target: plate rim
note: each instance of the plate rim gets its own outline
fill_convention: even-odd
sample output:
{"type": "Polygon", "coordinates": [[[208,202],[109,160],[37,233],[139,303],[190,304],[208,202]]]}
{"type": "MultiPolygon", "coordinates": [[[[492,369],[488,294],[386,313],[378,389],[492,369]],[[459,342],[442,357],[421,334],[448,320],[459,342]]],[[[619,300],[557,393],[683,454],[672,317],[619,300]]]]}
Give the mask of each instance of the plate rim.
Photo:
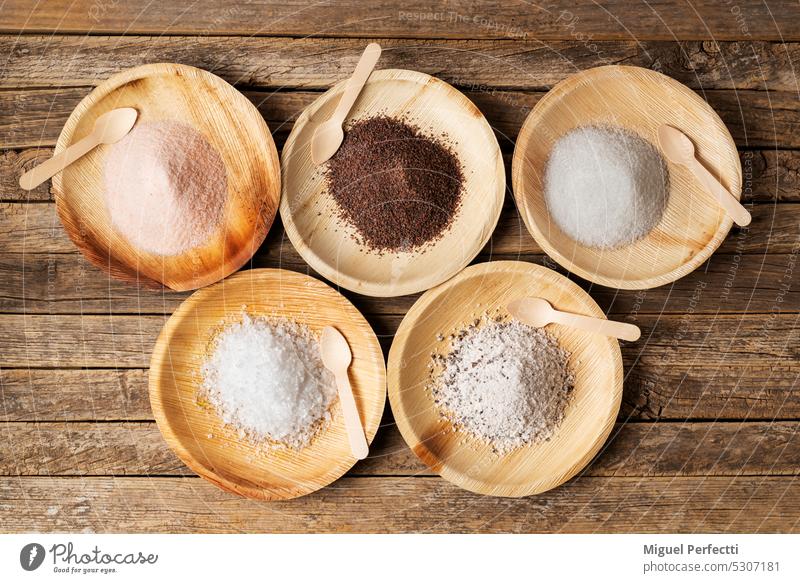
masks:
{"type": "MultiPolygon", "coordinates": [[[[718,249],[729,233],[733,225],[733,219],[725,213],[717,230],[711,236],[707,244],[686,262],[668,272],[640,279],[615,278],[603,276],[578,266],[554,247],[532,218],[526,202],[530,187],[525,185],[523,169],[525,164],[525,150],[530,140],[534,139],[535,129],[542,111],[554,101],[573,90],[575,85],[586,83],[591,77],[611,74],[622,71],[626,74],[640,74],[668,85],[714,115],[718,120],[725,134],[726,145],[737,153],[736,171],[740,185],[742,181],[742,169],[737,147],[726,125],[715,110],[693,90],[668,75],[642,67],[627,65],[604,65],[577,72],[556,84],[536,103],[526,118],[517,137],[512,158],[511,178],[514,200],[527,230],[544,252],[555,260],[558,264],[587,281],[612,288],[632,290],[650,289],[672,283],[697,269],[718,249]]],[[[741,201],[741,190],[734,195],[741,201]]]]}
{"type": "MultiPolygon", "coordinates": [[[[473,260],[488,243],[498,224],[503,207],[507,182],[502,153],[491,125],[477,106],[463,93],[442,79],[422,72],[407,69],[387,68],[373,71],[367,83],[378,81],[410,81],[423,85],[441,85],[451,92],[450,100],[458,98],[459,105],[471,110],[486,128],[493,141],[496,163],[495,168],[496,190],[493,194],[492,212],[487,214],[489,220],[481,224],[486,232],[482,238],[476,240],[473,250],[465,256],[463,261],[445,269],[436,270],[437,275],[409,280],[401,286],[396,283],[367,282],[344,273],[323,259],[302,237],[293,218],[289,200],[287,179],[282,181],[279,211],[285,232],[296,251],[312,268],[334,284],[350,291],[373,297],[394,297],[416,293],[430,289],[456,275],[473,260]]],[[[344,79],[336,83],[304,109],[296,121],[281,151],[281,169],[283,177],[288,175],[289,160],[295,153],[297,137],[313,115],[332,97],[343,90],[348,80],[344,79]]]]}
{"type": "Polygon", "coordinates": [[[266,489],[231,481],[208,468],[185,448],[172,429],[157,379],[162,369],[169,370],[167,363],[170,359],[162,356],[169,353],[171,335],[179,324],[178,320],[185,311],[194,309],[196,305],[207,300],[208,291],[231,280],[265,276],[278,278],[278,285],[284,285],[281,279],[288,274],[302,282],[312,281],[322,286],[352,307],[366,325],[372,347],[380,357],[376,361],[380,374],[379,384],[383,387],[379,414],[374,428],[365,427],[367,442],[371,445],[378,433],[387,398],[386,383],[386,363],[375,331],[360,311],[344,296],[325,282],[306,274],[282,268],[258,268],[239,272],[212,285],[197,290],[184,300],[163,325],[152,350],[148,370],[148,399],[161,437],[175,455],[191,470],[224,491],[229,492],[251,499],[265,501],[288,500],[308,495],[328,486],[346,474],[358,461],[353,456],[343,457],[325,473],[322,485],[309,488],[304,484],[287,496],[276,495],[266,489]]]}
{"type": "Polygon", "coordinates": [[[418,319],[442,294],[463,281],[476,276],[485,276],[492,273],[521,273],[534,277],[546,273],[555,275],[557,280],[569,294],[586,302],[595,316],[606,318],[604,312],[588,293],[563,275],[546,267],[533,263],[515,260],[486,261],[469,266],[448,281],[424,293],[414,304],[403,318],[390,348],[387,364],[387,393],[394,420],[407,446],[428,468],[452,484],[477,494],[499,497],[516,498],[540,494],[560,486],[577,475],[599,452],[614,428],[621,406],[623,391],[624,369],[619,341],[607,338],[613,352],[614,386],[610,389],[613,393],[613,404],[603,422],[602,428],[582,457],[575,461],[556,483],[551,480],[545,488],[540,487],[543,480],[515,486],[499,486],[495,483],[477,480],[449,467],[446,460],[442,460],[419,439],[403,407],[401,397],[400,370],[410,334],[418,319]]]}

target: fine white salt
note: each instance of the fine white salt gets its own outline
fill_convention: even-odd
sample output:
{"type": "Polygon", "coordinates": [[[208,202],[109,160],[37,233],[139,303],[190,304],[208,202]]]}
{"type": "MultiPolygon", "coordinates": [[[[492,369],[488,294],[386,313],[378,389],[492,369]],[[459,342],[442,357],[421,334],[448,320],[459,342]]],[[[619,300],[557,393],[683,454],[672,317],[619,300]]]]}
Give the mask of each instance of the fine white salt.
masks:
{"type": "Polygon", "coordinates": [[[519,322],[484,319],[455,335],[449,354],[435,358],[441,371],[430,387],[433,398],[444,418],[452,422],[455,427],[491,444],[498,453],[506,453],[527,444],[549,439],[561,423],[572,393],[574,379],[568,367],[569,353],[560,347],[555,339],[544,331],[519,322]]]}
{"type": "Polygon", "coordinates": [[[284,319],[270,319],[243,314],[242,320],[225,327],[215,339],[210,355],[202,367],[203,389],[208,400],[216,408],[225,424],[232,426],[245,436],[256,442],[268,442],[297,449],[307,446],[316,433],[330,418],[329,409],[337,397],[334,376],[323,366],[318,341],[307,326],[284,319]]]}
{"type": "Polygon", "coordinates": [[[546,166],[544,195],[550,216],[565,234],[584,245],[599,248],[613,248],[634,242],[649,233],[660,221],[665,208],[668,194],[668,170],[663,157],[655,146],[635,133],[619,128],[607,126],[585,126],[573,130],[559,139],[554,146],[546,166]]]}

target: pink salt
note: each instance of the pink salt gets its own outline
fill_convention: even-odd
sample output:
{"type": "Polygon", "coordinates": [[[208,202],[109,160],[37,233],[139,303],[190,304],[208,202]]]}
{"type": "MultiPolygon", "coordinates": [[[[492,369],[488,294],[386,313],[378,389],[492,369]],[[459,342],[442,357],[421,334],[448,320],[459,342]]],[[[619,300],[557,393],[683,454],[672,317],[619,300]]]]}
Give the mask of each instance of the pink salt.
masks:
{"type": "Polygon", "coordinates": [[[225,166],[218,152],[198,131],[185,124],[165,120],[137,124],[129,134],[111,147],[106,159],[104,173],[106,205],[115,229],[137,248],[158,255],[175,255],[204,244],[216,230],[222,220],[227,192],[227,176],[225,166]]]}

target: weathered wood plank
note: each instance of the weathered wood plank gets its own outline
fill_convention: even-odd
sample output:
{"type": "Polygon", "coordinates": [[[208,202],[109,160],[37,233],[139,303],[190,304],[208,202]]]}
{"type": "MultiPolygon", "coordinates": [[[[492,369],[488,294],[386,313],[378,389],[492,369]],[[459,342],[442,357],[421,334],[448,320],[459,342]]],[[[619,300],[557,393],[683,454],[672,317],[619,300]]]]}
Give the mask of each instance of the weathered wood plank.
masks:
{"type": "Polygon", "coordinates": [[[575,39],[590,46],[595,39],[701,39],[758,38],[788,40],[800,37],[800,27],[796,24],[800,13],[796,4],[788,0],[724,5],[708,0],[685,3],[674,0],[652,4],[613,0],[602,3],[554,1],[536,6],[524,1],[480,0],[468,3],[411,0],[400,6],[382,2],[368,3],[338,0],[322,3],[287,3],[274,0],[257,0],[231,5],[211,0],[199,0],[189,12],[180,2],[153,3],[142,0],[100,3],[89,0],[51,0],[33,5],[22,0],[7,0],[0,30],[9,32],[100,33],[142,33],[310,36],[493,38],[530,39],[575,39]]]}
{"type": "MultiPolygon", "coordinates": [[[[791,476],[800,474],[800,422],[745,422],[739,423],[683,422],[619,424],[600,455],[580,475],[597,477],[782,475],[791,476]]],[[[177,476],[194,475],[172,452],[162,438],[155,423],[8,423],[3,426],[4,439],[0,441],[0,476],[63,476],[138,475],[177,476]]],[[[383,424],[370,449],[370,455],[348,473],[352,476],[435,476],[407,447],[395,425],[383,424]]]]}
{"type": "Polygon", "coordinates": [[[0,421],[62,421],[153,420],[147,389],[148,371],[139,369],[119,370],[94,369],[90,370],[72,370],[0,369],[0,421]]]}
{"type": "MultiPolygon", "coordinates": [[[[626,376],[619,421],[663,419],[747,419],[751,420],[800,419],[800,365],[796,359],[786,358],[780,361],[737,365],[734,361],[723,367],[673,366],[669,360],[645,366],[634,364],[630,349],[625,346],[626,376]]],[[[136,369],[106,370],[102,369],[74,370],[0,369],[0,421],[73,421],[152,420],[147,391],[147,371],[136,369]]]]}
{"type": "MultiPolygon", "coordinates": [[[[795,93],[742,90],[709,90],[703,95],[718,112],[730,131],[738,146],[744,148],[800,148],[800,110],[795,93]]],[[[0,149],[54,146],[62,126],[73,107],[91,88],[85,88],[0,90],[0,112],[4,109],[10,113],[0,118],[0,149]]],[[[511,153],[517,135],[528,114],[544,93],[540,92],[506,91],[485,88],[465,91],[466,95],[480,108],[495,131],[502,149],[511,153]]],[[[255,104],[267,121],[277,143],[281,147],[291,129],[292,120],[318,96],[319,92],[300,91],[294,92],[243,91],[245,95],[255,104]]]]}
{"type": "MultiPolygon", "coordinates": [[[[9,150],[0,150],[0,200],[24,202],[33,201],[53,201],[53,195],[49,180],[29,192],[19,187],[19,179],[22,174],[35,166],[40,164],[53,155],[53,148],[46,147],[44,148],[33,148],[19,151],[9,150]]],[[[0,124],[5,123],[0,118],[0,124]]]]}
{"type": "MultiPolygon", "coordinates": [[[[0,203],[0,253],[73,253],[76,249],[59,222],[54,204],[0,203]]],[[[734,228],[716,253],[751,254],[774,253],[797,253],[798,227],[800,220],[800,205],[788,203],[773,205],[755,205],[750,209],[753,216],[752,224],[746,229],[734,228]]],[[[541,254],[542,250],[535,242],[511,203],[508,201],[485,252],[500,256],[541,254]]],[[[291,244],[277,225],[268,237],[272,245],[266,245],[258,252],[264,260],[284,260],[293,265],[297,256],[291,249],[291,244]]]]}
{"type": "MultiPolygon", "coordinates": [[[[623,357],[627,371],[622,418],[628,415],[641,418],[797,418],[800,410],[800,331],[797,314],[684,316],[637,316],[637,322],[643,329],[643,342],[623,346],[623,357]]],[[[0,337],[4,337],[0,366],[12,368],[29,367],[101,367],[142,368],[148,366],[152,346],[164,320],[162,316],[37,316],[3,315],[0,319],[0,337]]],[[[401,317],[376,315],[370,319],[386,350],[401,317]]]]}
{"type": "Polygon", "coordinates": [[[345,478],[320,491],[300,499],[267,504],[234,497],[199,478],[99,478],[9,477],[0,479],[0,518],[6,532],[221,532],[597,532],[798,532],[800,513],[800,482],[794,477],[581,478],[542,495],[518,499],[500,499],[472,494],[436,478],[345,478]]]}
{"type": "MultiPolygon", "coordinates": [[[[798,261],[797,254],[716,254],[704,265],[675,283],[650,290],[618,290],[590,284],[567,273],[544,255],[505,255],[482,253],[475,262],[506,259],[527,261],[552,267],[574,279],[589,292],[607,314],[620,314],[635,318],[637,314],[681,314],[691,309],[693,313],[768,313],[777,307],[786,312],[800,312],[800,292],[793,280],[798,261]]],[[[0,312],[38,314],[170,314],[188,296],[188,292],[157,291],[144,289],[112,279],[76,253],[0,253],[0,312]]],[[[284,252],[278,258],[266,248],[257,254],[251,264],[255,267],[278,267],[315,275],[289,244],[281,245],[277,237],[271,236],[266,245],[273,244],[284,252]]],[[[366,314],[405,314],[420,294],[391,298],[372,298],[342,290],[366,314]]]]}
{"type": "MultiPolygon", "coordinates": [[[[744,180],[742,196],[745,202],[800,202],[800,151],[790,150],[744,150],[740,154],[744,180]]],[[[9,202],[52,201],[53,195],[48,182],[29,192],[19,188],[18,179],[21,174],[54,154],[50,146],[20,150],[0,150],[0,200],[9,202]]],[[[510,176],[511,151],[506,150],[504,157],[507,175],[510,176]]]]}
{"type": "MultiPolygon", "coordinates": [[[[438,76],[459,87],[544,90],[579,70],[610,64],[634,65],[662,71],[695,89],[746,89],[796,92],[798,88],[792,70],[800,55],[800,44],[793,42],[763,42],[750,39],[730,42],[698,41],[650,41],[626,38],[618,41],[585,43],[573,38],[548,43],[537,40],[468,40],[422,39],[418,40],[378,39],[383,49],[379,67],[412,69],[438,76]]],[[[0,75],[0,87],[61,87],[97,84],[120,70],[148,62],[178,62],[210,70],[230,82],[256,88],[325,89],[353,69],[366,41],[362,39],[181,37],[171,36],[4,36],[0,35],[0,58],[6,64],[0,75]]]]}
{"type": "Polygon", "coordinates": [[[124,317],[80,316],[18,316],[2,315],[0,319],[0,336],[3,340],[3,354],[0,358],[0,367],[49,367],[78,368],[82,367],[131,368],[144,368],[149,366],[149,356],[158,334],[166,318],[159,316],[124,317]]]}

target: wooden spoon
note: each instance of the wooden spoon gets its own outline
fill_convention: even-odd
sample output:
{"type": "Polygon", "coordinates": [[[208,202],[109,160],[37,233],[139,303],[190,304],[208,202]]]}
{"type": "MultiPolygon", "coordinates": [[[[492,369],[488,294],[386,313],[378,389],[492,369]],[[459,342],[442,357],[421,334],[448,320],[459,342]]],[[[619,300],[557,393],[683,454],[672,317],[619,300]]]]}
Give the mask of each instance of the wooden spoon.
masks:
{"type": "Polygon", "coordinates": [[[319,165],[325,162],[333,156],[339,148],[344,138],[343,123],[367,81],[381,54],[381,47],[376,43],[370,43],[365,49],[352,76],[349,80],[333,114],[330,118],[316,129],[311,141],[311,157],[315,165],[319,165]]]}
{"type": "Polygon", "coordinates": [[[19,180],[20,187],[26,190],[32,190],[86,154],[100,144],[112,144],[123,138],[132,128],[138,116],[137,109],[127,107],[112,110],[98,117],[90,134],[38,166],[24,173],[19,180]]]}
{"type": "Polygon", "coordinates": [[[537,327],[543,327],[549,324],[554,323],[585,331],[601,334],[628,341],[635,341],[640,338],[641,332],[637,326],[630,324],[564,312],[554,309],[548,301],[541,298],[522,298],[510,302],[507,307],[512,316],[525,323],[537,327]]]}
{"type": "Polygon", "coordinates": [[[324,366],[335,375],[339,395],[352,454],[359,460],[366,458],[368,454],[368,446],[348,376],[348,369],[352,360],[352,354],[346,339],[337,329],[331,326],[327,326],[323,329],[321,343],[321,355],[324,366]]]}
{"type": "Polygon", "coordinates": [[[658,130],[658,140],[661,148],[669,160],[676,164],[686,166],[705,187],[717,200],[721,206],[738,226],[748,226],[751,221],[751,215],[747,210],[696,157],[694,146],[690,138],[681,131],[671,126],[665,124],[660,126],[658,130]]]}

